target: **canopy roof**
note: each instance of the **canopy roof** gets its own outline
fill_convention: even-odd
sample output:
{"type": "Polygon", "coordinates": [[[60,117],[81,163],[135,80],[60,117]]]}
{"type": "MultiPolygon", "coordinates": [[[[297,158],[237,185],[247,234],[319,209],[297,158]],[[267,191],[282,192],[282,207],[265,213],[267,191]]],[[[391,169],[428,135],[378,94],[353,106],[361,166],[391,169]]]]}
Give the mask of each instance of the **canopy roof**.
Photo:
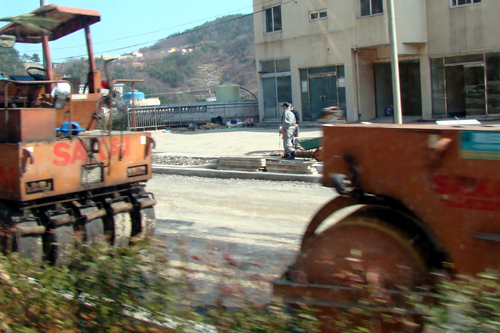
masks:
{"type": "MultiPolygon", "coordinates": [[[[59,22],[59,24],[55,26],[41,26],[45,29],[51,32],[48,36],[50,42],[70,34],[83,28],[87,25],[91,25],[100,21],[100,13],[93,10],[89,10],[57,6],[55,5],[45,5],[47,6],[40,7],[30,13],[37,16],[50,18],[59,22]]],[[[28,27],[18,23],[10,23],[0,29],[0,34],[15,36],[18,43],[42,43],[42,35],[40,31],[36,31],[28,27]]]]}

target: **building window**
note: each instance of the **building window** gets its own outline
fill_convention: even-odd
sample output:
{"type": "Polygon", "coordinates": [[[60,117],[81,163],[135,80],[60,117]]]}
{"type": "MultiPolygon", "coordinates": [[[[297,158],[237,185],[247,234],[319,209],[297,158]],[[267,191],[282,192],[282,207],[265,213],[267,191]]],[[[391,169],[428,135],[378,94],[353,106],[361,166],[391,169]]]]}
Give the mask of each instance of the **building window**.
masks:
{"type": "Polygon", "coordinates": [[[321,10],[323,11],[315,11],[310,13],[310,21],[314,21],[320,19],[325,19],[329,16],[328,15],[326,10],[321,10]]]}
{"type": "Polygon", "coordinates": [[[465,55],[431,59],[431,65],[433,105],[433,117],[443,116],[454,117],[479,117],[491,115],[496,115],[500,113],[500,53],[496,52],[492,53],[465,55]]]}
{"type": "Polygon", "coordinates": [[[360,16],[362,17],[375,15],[379,14],[383,14],[383,0],[360,0],[360,16]]]}
{"type": "Polygon", "coordinates": [[[263,95],[264,117],[266,119],[280,119],[283,112],[282,108],[278,106],[285,102],[292,102],[291,75],[290,58],[285,58],[281,59],[275,59],[261,62],[261,71],[260,71],[263,95]]]}
{"type": "Polygon", "coordinates": [[[282,31],[282,21],[281,6],[279,5],[266,9],[265,11],[266,21],[265,19],[266,25],[266,33],[270,33],[280,31],[282,31]]]}
{"type": "Polygon", "coordinates": [[[451,6],[454,7],[467,5],[481,3],[481,0],[451,0],[451,6]]]}

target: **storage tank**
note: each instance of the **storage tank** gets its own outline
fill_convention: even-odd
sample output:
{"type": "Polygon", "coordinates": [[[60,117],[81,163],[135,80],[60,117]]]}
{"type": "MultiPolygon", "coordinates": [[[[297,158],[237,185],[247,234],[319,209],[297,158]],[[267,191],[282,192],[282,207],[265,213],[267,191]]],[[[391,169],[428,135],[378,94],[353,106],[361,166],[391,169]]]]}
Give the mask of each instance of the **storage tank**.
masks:
{"type": "Polygon", "coordinates": [[[132,92],[134,92],[134,97],[136,100],[145,99],[145,95],[144,93],[137,90],[131,90],[123,95],[123,99],[126,100],[132,100],[132,92]]]}
{"type": "Polygon", "coordinates": [[[216,98],[217,102],[240,102],[241,98],[240,93],[240,89],[239,85],[230,83],[231,82],[227,82],[220,85],[218,86],[216,90],[216,98]]]}

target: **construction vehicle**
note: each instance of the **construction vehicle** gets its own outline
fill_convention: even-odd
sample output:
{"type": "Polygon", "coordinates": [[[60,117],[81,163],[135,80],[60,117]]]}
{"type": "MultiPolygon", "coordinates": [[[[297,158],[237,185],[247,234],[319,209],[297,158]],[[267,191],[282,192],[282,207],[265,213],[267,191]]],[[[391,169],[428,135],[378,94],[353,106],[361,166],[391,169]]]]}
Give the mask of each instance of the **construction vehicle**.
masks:
{"type": "MultiPolygon", "coordinates": [[[[323,125],[323,185],[334,188],[338,194],[314,215],[303,236],[299,255],[282,277],[274,283],[274,294],[291,304],[306,304],[318,310],[323,332],[341,332],[336,323],[341,315],[356,307],[358,317],[383,303],[363,302],[370,298],[368,290],[375,291],[384,301],[382,309],[404,308],[404,291],[416,291],[421,286],[433,286],[433,272],[473,275],[500,269],[500,175],[500,132],[493,126],[361,124],[323,125]]],[[[379,322],[366,328],[373,332],[409,332],[408,328],[394,327],[397,323],[384,323],[381,315],[379,322]]]]}
{"type": "Polygon", "coordinates": [[[10,23],[0,29],[4,47],[14,42],[43,44],[44,68],[28,67],[26,75],[12,75],[0,81],[0,202],[1,246],[4,253],[16,251],[37,261],[50,261],[57,265],[65,264],[68,259],[67,250],[75,246],[77,234],[83,242],[93,242],[105,237],[117,247],[127,246],[130,239],[151,236],[155,230],[154,195],[145,191],[145,182],[151,178],[151,151],[155,144],[149,133],[111,130],[111,113],[103,111],[111,109],[118,98],[112,87],[117,82],[129,82],[133,85],[136,80],[101,80],[101,72],[96,68],[89,26],[100,21],[100,14],[96,11],[46,5],[29,13],[57,21],[57,25],[43,26],[41,31],[28,24],[10,23]],[[88,76],[83,93],[79,93],[79,83],[53,73],[49,42],[81,30],[85,33],[88,55],[88,76]],[[103,87],[109,89],[109,95],[103,95],[103,87]]]}

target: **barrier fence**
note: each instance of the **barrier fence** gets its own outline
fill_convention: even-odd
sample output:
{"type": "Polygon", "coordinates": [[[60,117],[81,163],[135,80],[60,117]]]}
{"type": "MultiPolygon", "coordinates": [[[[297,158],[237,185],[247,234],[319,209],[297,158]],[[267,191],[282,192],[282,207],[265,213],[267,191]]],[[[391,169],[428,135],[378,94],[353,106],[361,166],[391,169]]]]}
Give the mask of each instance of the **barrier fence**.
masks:
{"type": "Polygon", "coordinates": [[[203,103],[181,104],[166,105],[142,107],[136,107],[135,111],[131,108],[128,109],[128,126],[130,130],[144,130],[159,129],[169,127],[176,127],[187,126],[191,124],[210,123],[213,118],[221,117],[224,123],[229,121],[238,119],[243,121],[250,118],[257,122],[259,117],[258,105],[258,101],[253,102],[225,103],[203,103]]]}

